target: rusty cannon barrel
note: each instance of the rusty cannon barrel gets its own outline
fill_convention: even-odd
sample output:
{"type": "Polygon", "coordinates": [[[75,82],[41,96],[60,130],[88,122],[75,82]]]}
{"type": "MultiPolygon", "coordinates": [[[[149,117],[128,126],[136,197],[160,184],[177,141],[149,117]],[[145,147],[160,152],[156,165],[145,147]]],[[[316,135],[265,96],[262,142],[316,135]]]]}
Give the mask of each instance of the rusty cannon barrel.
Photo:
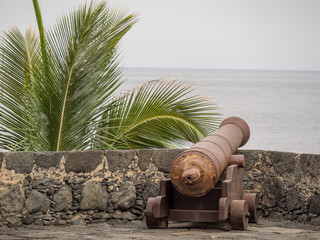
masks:
{"type": "Polygon", "coordinates": [[[190,197],[200,197],[211,191],[214,187],[227,166],[231,163],[236,163],[239,165],[244,165],[244,158],[233,155],[239,147],[243,146],[248,140],[250,136],[250,130],[248,124],[242,119],[238,117],[231,117],[226,119],[220,124],[219,129],[212,134],[206,137],[176,157],[171,166],[170,175],[173,186],[181,193],[190,197]]]}

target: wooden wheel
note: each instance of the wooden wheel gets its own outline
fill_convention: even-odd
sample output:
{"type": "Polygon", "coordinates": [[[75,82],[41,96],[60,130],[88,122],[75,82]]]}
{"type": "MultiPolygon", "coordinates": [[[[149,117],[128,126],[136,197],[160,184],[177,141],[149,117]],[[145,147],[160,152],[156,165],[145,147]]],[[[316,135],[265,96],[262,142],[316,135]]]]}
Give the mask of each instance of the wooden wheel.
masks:
{"type": "Polygon", "coordinates": [[[149,229],[166,228],[168,227],[168,221],[160,218],[155,218],[154,215],[154,209],[156,205],[156,198],[149,198],[147,203],[146,210],[146,224],[149,229]]]}
{"type": "Polygon", "coordinates": [[[259,204],[258,195],[255,193],[245,193],[243,196],[243,200],[246,200],[248,204],[248,207],[250,215],[249,222],[252,223],[258,223],[259,214],[257,210],[257,208],[259,204]]]}
{"type": "Polygon", "coordinates": [[[230,221],[232,229],[246,230],[247,229],[249,220],[250,214],[248,211],[248,205],[246,201],[244,200],[234,200],[231,202],[230,213],[230,221]]]}

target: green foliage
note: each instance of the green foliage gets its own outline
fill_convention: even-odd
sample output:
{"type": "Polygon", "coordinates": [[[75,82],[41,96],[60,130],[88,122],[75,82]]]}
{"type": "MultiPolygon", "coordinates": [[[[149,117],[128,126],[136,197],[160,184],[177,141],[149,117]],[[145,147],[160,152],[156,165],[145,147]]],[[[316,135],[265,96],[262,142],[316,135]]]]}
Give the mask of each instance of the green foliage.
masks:
{"type": "Polygon", "coordinates": [[[113,148],[124,148],[169,147],[179,147],[186,146],[186,142],[196,142],[212,131],[218,125],[218,119],[212,118],[215,114],[211,112],[214,108],[211,103],[197,96],[190,95],[193,89],[191,85],[187,85],[182,81],[170,81],[163,79],[156,81],[151,81],[144,84],[139,88],[118,97],[115,102],[116,104],[109,109],[103,114],[99,128],[98,135],[101,139],[94,145],[100,148],[110,147],[113,148]]]}
{"type": "Polygon", "coordinates": [[[131,92],[116,95],[116,91],[121,84],[122,69],[119,65],[118,54],[118,42],[132,27],[136,21],[136,16],[127,14],[122,10],[111,9],[103,2],[86,5],[58,20],[53,28],[45,31],[42,24],[41,15],[37,0],[33,0],[39,31],[28,29],[24,37],[16,27],[4,34],[0,46],[0,148],[10,150],[55,151],[67,150],[164,147],[178,147],[188,142],[195,142],[215,129],[217,120],[213,104],[197,96],[192,95],[192,88],[183,82],[162,80],[149,82],[131,92]]]}

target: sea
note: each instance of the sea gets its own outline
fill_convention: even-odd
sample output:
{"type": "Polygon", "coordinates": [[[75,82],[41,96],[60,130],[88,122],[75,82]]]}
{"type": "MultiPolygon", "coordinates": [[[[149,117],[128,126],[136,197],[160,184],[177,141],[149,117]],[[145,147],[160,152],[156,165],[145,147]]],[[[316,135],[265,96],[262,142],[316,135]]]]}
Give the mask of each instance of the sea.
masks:
{"type": "Polygon", "coordinates": [[[139,86],[145,82],[157,79],[165,78],[173,80],[178,79],[195,85],[195,93],[207,98],[214,102],[222,119],[232,116],[237,116],[243,118],[250,125],[251,135],[249,141],[242,149],[251,149],[270,150],[287,152],[320,154],[320,72],[316,71],[294,71],[238,70],[191,69],[169,69],[147,68],[124,68],[124,81],[121,90],[129,90],[136,86],[139,86]]]}

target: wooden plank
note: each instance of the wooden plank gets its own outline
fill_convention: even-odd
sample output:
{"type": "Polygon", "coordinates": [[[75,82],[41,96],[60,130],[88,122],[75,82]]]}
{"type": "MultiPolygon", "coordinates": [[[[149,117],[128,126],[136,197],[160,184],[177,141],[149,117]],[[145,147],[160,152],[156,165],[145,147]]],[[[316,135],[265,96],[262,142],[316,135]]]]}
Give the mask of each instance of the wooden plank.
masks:
{"type": "Polygon", "coordinates": [[[154,217],[157,218],[163,218],[168,216],[168,212],[169,213],[167,196],[157,196],[154,201],[154,217]]]}
{"type": "Polygon", "coordinates": [[[175,209],[171,209],[169,212],[169,216],[168,220],[171,221],[181,221],[200,222],[219,222],[219,212],[215,210],[187,210],[175,209]]]}

